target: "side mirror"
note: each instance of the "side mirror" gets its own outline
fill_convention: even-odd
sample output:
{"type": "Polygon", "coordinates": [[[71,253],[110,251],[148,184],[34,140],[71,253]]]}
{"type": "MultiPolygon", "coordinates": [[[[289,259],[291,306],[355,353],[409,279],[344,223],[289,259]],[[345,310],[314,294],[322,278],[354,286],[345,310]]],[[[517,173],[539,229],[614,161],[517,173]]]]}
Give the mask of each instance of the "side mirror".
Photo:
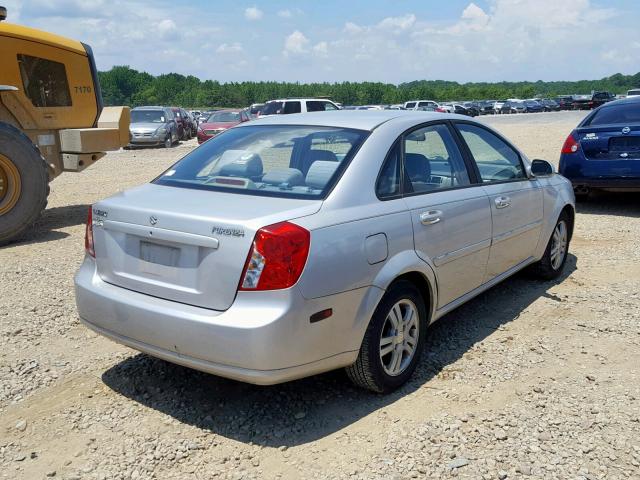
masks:
{"type": "Polygon", "coordinates": [[[535,177],[546,177],[550,176],[554,174],[554,169],[552,165],[548,162],[544,160],[534,159],[531,165],[531,174],[535,177]]]}

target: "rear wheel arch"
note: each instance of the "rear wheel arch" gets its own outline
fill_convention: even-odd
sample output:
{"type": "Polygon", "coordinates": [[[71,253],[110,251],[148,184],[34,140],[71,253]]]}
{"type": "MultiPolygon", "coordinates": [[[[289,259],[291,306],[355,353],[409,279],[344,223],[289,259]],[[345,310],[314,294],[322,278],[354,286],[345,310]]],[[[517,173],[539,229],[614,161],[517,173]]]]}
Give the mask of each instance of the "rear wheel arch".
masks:
{"type": "Polygon", "coordinates": [[[388,288],[390,288],[395,284],[403,280],[405,280],[413,284],[420,292],[424,301],[428,317],[427,322],[429,325],[433,316],[432,308],[435,304],[435,291],[430,281],[425,276],[423,273],[416,271],[409,271],[411,272],[404,273],[395,278],[388,288]]]}

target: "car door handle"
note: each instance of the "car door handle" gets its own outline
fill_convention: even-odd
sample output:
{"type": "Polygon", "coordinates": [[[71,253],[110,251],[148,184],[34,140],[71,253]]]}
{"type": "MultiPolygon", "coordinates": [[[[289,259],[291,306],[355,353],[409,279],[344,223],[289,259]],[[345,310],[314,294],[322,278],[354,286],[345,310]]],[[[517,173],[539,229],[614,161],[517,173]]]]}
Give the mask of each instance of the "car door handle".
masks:
{"type": "Polygon", "coordinates": [[[497,209],[500,209],[508,207],[511,205],[511,200],[509,197],[505,196],[496,197],[494,201],[497,209]]]}
{"type": "Polygon", "coordinates": [[[436,210],[429,210],[431,211],[424,212],[420,214],[420,220],[423,225],[430,225],[435,224],[441,221],[442,211],[436,210]]]}

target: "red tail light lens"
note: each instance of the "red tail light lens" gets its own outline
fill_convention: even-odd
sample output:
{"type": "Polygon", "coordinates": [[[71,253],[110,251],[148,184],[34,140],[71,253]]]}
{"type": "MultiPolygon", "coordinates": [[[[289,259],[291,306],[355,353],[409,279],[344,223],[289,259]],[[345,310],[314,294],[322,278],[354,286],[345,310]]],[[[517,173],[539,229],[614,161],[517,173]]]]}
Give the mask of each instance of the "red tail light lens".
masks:
{"type": "Polygon", "coordinates": [[[310,243],[310,233],[305,229],[288,221],[261,228],[256,234],[242,274],[239,290],[272,290],[289,288],[297,282],[304,268],[308,255],[310,243]]]}
{"type": "Polygon", "coordinates": [[[574,139],[573,133],[568,136],[563,145],[561,152],[563,154],[569,154],[576,153],[579,149],[579,143],[574,139]]]}
{"type": "Polygon", "coordinates": [[[85,249],[87,254],[95,258],[94,240],[93,236],[92,221],[92,208],[90,205],[89,209],[86,227],[85,232],[85,249]]]}
{"type": "Polygon", "coordinates": [[[440,107],[438,107],[434,110],[437,112],[443,113],[447,113],[448,112],[444,109],[440,107]]]}

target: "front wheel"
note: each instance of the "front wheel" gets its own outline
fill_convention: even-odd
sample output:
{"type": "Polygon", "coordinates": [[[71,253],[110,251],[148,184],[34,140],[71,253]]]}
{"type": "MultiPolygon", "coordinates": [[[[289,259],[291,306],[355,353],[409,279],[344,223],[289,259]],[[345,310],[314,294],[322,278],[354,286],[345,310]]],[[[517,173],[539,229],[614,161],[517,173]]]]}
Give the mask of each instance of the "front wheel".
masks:
{"type": "Polygon", "coordinates": [[[545,252],[541,260],[532,266],[533,273],[538,277],[544,280],[550,280],[559,277],[564,269],[568,253],[570,230],[569,217],[564,211],[560,216],[555,226],[546,248],[545,252]]]}
{"type": "Polygon", "coordinates": [[[173,142],[171,133],[169,133],[169,134],[165,140],[164,143],[164,148],[170,148],[173,146],[173,142]]]}
{"type": "Polygon", "coordinates": [[[363,340],[356,362],[345,370],[353,383],[363,388],[381,393],[389,392],[403,385],[411,376],[416,367],[423,347],[427,326],[427,314],[424,300],[419,290],[410,281],[400,280],[392,285],[382,299],[371,319],[363,340]]]}

